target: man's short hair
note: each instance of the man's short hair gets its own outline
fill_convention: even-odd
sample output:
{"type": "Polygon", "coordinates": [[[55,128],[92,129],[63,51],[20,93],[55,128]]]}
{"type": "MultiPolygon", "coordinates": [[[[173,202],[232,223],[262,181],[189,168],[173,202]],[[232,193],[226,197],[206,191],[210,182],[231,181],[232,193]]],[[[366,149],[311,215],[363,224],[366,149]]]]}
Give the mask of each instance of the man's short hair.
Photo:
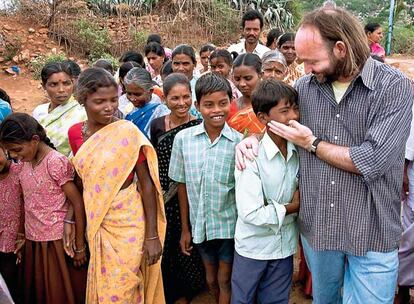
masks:
{"type": "Polygon", "coordinates": [[[255,10],[249,10],[243,15],[242,19],[242,23],[241,24],[243,29],[245,26],[245,22],[254,20],[259,19],[260,23],[260,29],[262,29],[264,24],[264,21],[263,16],[259,11],[255,10]]]}
{"type": "Polygon", "coordinates": [[[200,103],[202,97],[209,94],[222,91],[226,92],[226,93],[231,101],[232,97],[232,89],[228,80],[220,75],[213,73],[207,73],[202,76],[197,80],[195,88],[195,93],[197,102],[200,103]]]}

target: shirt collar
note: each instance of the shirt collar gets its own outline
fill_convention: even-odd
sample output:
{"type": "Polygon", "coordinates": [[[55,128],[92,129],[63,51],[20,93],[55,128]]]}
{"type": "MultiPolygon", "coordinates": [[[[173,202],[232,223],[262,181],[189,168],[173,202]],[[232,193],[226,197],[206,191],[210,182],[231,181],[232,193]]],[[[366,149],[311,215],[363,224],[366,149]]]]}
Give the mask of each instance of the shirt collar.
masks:
{"type": "MultiPolygon", "coordinates": [[[[278,147],[270,137],[266,131],[261,141],[261,145],[263,146],[266,156],[269,161],[273,159],[280,151],[278,147]]],[[[293,153],[297,153],[297,150],[294,144],[288,141],[287,144],[287,162],[293,155],[293,153]]]]}
{"type": "MultiPolygon", "coordinates": [[[[219,138],[222,136],[226,137],[227,139],[231,141],[235,141],[237,140],[236,136],[232,130],[228,125],[226,122],[220,134],[219,138]]],[[[194,127],[194,135],[199,136],[197,135],[206,134],[207,137],[208,135],[204,126],[204,122],[194,127]]]]}

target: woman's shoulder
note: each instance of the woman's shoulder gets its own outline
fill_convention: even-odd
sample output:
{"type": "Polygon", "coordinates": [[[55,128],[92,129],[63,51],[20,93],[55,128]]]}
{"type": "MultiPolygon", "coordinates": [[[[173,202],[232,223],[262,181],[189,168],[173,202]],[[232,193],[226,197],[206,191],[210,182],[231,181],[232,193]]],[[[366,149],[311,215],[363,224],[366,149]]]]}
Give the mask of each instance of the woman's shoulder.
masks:
{"type": "Polygon", "coordinates": [[[34,108],[32,115],[35,119],[39,121],[41,118],[48,114],[48,110],[49,108],[50,102],[42,104],[41,104],[34,108]]]}

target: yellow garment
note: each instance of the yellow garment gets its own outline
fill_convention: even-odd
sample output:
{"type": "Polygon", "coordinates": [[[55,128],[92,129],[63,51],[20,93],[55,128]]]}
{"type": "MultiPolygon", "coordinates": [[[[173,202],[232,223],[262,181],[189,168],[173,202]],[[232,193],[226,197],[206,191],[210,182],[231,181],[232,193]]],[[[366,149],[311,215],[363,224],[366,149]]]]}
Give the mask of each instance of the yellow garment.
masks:
{"type": "Polygon", "coordinates": [[[344,82],[334,81],[333,83],[332,81],[332,86],[336,102],[339,104],[347,90],[351,82],[344,82]]]}
{"type": "Polygon", "coordinates": [[[162,281],[160,262],[151,266],[147,266],[143,251],[143,247],[145,235],[145,218],[142,199],[134,183],[125,189],[119,190],[136,165],[141,147],[146,157],[150,173],[157,192],[157,200],[158,232],[162,245],[164,240],[166,224],[162,194],[158,174],[158,165],[155,151],[147,139],[132,122],[121,120],[106,126],[91,136],[80,148],[73,160],[74,165],[83,183],[84,190],[83,194],[87,219],[87,236],[91,256],[89,265],[86,303],[143,303],[152,304],[165,303],[162,281]]]}

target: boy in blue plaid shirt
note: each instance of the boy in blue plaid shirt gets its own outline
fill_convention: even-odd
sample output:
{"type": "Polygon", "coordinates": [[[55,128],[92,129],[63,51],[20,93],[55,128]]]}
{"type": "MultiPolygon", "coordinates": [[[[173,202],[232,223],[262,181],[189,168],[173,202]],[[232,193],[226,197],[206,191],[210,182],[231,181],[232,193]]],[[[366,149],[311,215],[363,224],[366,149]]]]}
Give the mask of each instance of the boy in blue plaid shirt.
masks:
{"type": "Polygon", "coordinates": [[[204,75],[197,81],[195,89],[197,98],[196,105],[204,120],[200,125],[186,129],[178,133],[174,141],[169,171],[170,178],[179,183],[178,190],[182,229],[180,244],[182,252],[187,255],[191,255],[192,241],[201,255],[206,272],[207,285],[219,303],[229,303],[231,294],[230,285],[231,273],[234,250],[234,233],[237,216],[235,197],[235,181],[234,176],[235,160],[235,147],[242,138],[241,134],[229,127],[226,122],[230,107],[232,92],[229,82],[219,75],[209,73],[204,75]]]}

